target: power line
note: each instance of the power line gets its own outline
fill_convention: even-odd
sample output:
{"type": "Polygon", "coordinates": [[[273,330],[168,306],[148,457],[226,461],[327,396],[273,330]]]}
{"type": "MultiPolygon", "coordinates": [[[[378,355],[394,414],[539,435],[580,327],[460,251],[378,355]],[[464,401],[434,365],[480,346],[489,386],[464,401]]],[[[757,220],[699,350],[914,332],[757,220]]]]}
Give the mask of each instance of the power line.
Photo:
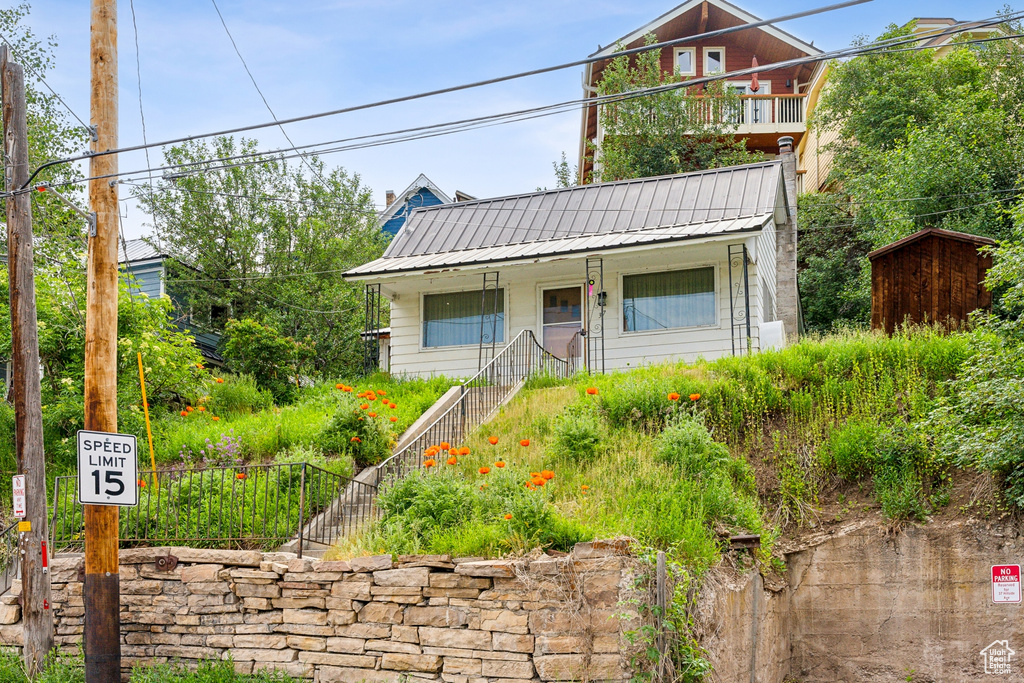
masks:
{"type": "MultiPolygon", "coordinates": [[[[925,49],[936,49],[936,46],[920,46],[903,50],[892,50],[890,46],[921,41],[930,38],[954,34],[1008,21],[1024,13],[1005,18],[997,18],[969,25],[965,22],[930,36],[923,33],[838,50],[816,56],[799,58],[676,83],[672,83],[620,93],[569,101],[527,109],[383,133],[379,133],[264,152],[254,152],[199,161],[94,177],[99,179],[128,176],[151,171],[169,170],[248,159],[253,161],[207,167],[193,172],[207,172],[254,164],[269,163],[271,155],[280,160],[345,151],[451,134],[456,132],[556,114],[578,106],[618,102],[702,84],[744,76],[757,72],[774,70],[783,67],[859,55],[925,49]],[[358,141],[354,144],[302,152],[296,150],[315,146],[350,141],[358,141]],[[388,136],[405,136],[368,142],[359,142],[388,136]]],[[[1018,38],[1022,35],[1009,35],[996,38],[979,39],[978,43],[1018,38]]],[[[968,45],[976,41],[965,41],[957,45],[968,45]]],[[[177,176],[189,175],[187,171],[181,171],[177,176]]]]}
{"type": "MultiPolygon", "coordinates": [[[[678,44],[715,37],[736,32],[837,10],[873,1],[869,0],[848,0],[843,2],[774,18],[752,22],[645,46],[615,52],[599,57],[593,56],[566,63],[419,93],[285,119],[276,119],[271,122],[236,127],[215,132],[191,135],[155,143],[131,146],[90,153],[48,162],[40,167],[36,172],[49,165],[83,160],[88,158],[139,150],[145,147],[167,146],[204,138],[222,136],[354,112],[456,92],[609,60],[619,56],[626,56],[664,48],[678,44]]],[[[772,70],[763,67],[762,71],[772,70]]]]}

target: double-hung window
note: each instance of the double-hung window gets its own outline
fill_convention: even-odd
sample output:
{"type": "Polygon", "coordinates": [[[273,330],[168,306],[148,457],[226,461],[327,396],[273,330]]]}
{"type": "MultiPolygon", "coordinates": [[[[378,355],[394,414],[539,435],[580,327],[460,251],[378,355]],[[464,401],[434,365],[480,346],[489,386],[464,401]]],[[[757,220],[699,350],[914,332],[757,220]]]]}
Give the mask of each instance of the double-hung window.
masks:
{"type": "Polygon", "coordinates": [[[716,322],[715,305],[715,267],[704,267],[692,269],[623,276],[623,331],[635,332],[712,325],[716,322]]]}
{"type": "Polygon", "coordinates": [[[422,344],[423,348],[480,344],[482,335],[484,343],[490,343],[492,330],[495,335],[494,342],[503,343],[505,338],[504,321],[504,289],[488,290],[485,295],[481,290],[423,295],[422,344]]]}

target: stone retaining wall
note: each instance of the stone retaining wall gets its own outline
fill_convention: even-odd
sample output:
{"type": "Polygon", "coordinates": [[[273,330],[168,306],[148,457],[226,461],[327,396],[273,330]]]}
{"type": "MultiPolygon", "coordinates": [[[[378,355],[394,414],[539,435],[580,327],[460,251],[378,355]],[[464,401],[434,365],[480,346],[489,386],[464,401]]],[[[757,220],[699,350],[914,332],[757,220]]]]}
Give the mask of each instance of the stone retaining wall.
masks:
{"type": "MultiPolygon", "coordinates": [[[[542,556],[515,561],[454,561],[448,556],[378,556],[331,562],[298,559],[293,554],[170,548],[133,549],[121,551],[121,609],[123,665],[127,667],[175,659],[191,662],[232,657],[238,670],[280,669],[293,676],[321,682],[397,681],[401,677],[462,683],[589,680],[622,681],[630,678],[622,631],[630,627],[626,604],[633,581],[626,540],[581,544],[567,557],[542,556]],[[157,559],[172,555],[178,565],[169,571],[157,570],[157,559]]],[[[58,646],[72,651],[78,647],[83,633],[82,557],[56,557],[52,563],[53,601],[58,646]]],[[[0,626],[0,639],[11,645],[20,641],[20,624],[0,626]]],[[[5,597],[9,623],[17,620],[16,588],[5,597]]]]}

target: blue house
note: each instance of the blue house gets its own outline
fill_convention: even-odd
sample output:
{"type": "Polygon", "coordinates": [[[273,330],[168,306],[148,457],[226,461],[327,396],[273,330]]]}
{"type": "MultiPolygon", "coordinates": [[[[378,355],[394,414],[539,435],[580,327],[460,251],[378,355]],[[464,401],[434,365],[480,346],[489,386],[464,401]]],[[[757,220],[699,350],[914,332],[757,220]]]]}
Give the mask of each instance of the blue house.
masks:
{"type": "Polygon", "coordinates": [[[192,335],[195,340],[196,346],[207,362],[214,365],[223,365],[223,359],[217,351],[221,335],[203,329],[194,323],[190,311],[181,298],[172,291],[168,291],[166,283],[167,269],[166,264],[172,257],[153,246],[144,239],[125,240],[122,246],[119,266],[122,273],[130,279],[130,286],[133,293],[155,298],[167,295],[174,304],[174,322],[178,328],[192,335]]]}
{"type": "Polygon", "coordinates": [[[420,174],[413,183],[397,196],[391,190],[387,190],[387,206],[378,219],[378,224],[381,229],[392,236],[396,235],[405,222],[409,214],[415,209],[452,203],[452,199],[423,174],[420,174]]]}

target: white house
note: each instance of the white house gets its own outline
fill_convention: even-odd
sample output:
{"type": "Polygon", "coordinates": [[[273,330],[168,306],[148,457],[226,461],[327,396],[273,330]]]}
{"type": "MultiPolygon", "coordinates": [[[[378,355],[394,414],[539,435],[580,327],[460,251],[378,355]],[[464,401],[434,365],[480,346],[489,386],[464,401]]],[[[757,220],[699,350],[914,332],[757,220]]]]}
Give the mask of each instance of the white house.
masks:
{"type": "Polygon", "coordinates": [[[383,256],[344,274],[348,280],[366,282],[369,300],[390,302],[390,369],[395,374],[467,376],[523,330],[530,329],[549,352],[561,358],[577,356],[592,370],[603,371],[672,359],[712,358],[762,348],[762,337],[779,337],[780,320],[796,321],[795,203],[785,188],[795,183],[795,159],[789,147],[781,160],[687,174],[589,185],[414,210],[383,256]]]}

